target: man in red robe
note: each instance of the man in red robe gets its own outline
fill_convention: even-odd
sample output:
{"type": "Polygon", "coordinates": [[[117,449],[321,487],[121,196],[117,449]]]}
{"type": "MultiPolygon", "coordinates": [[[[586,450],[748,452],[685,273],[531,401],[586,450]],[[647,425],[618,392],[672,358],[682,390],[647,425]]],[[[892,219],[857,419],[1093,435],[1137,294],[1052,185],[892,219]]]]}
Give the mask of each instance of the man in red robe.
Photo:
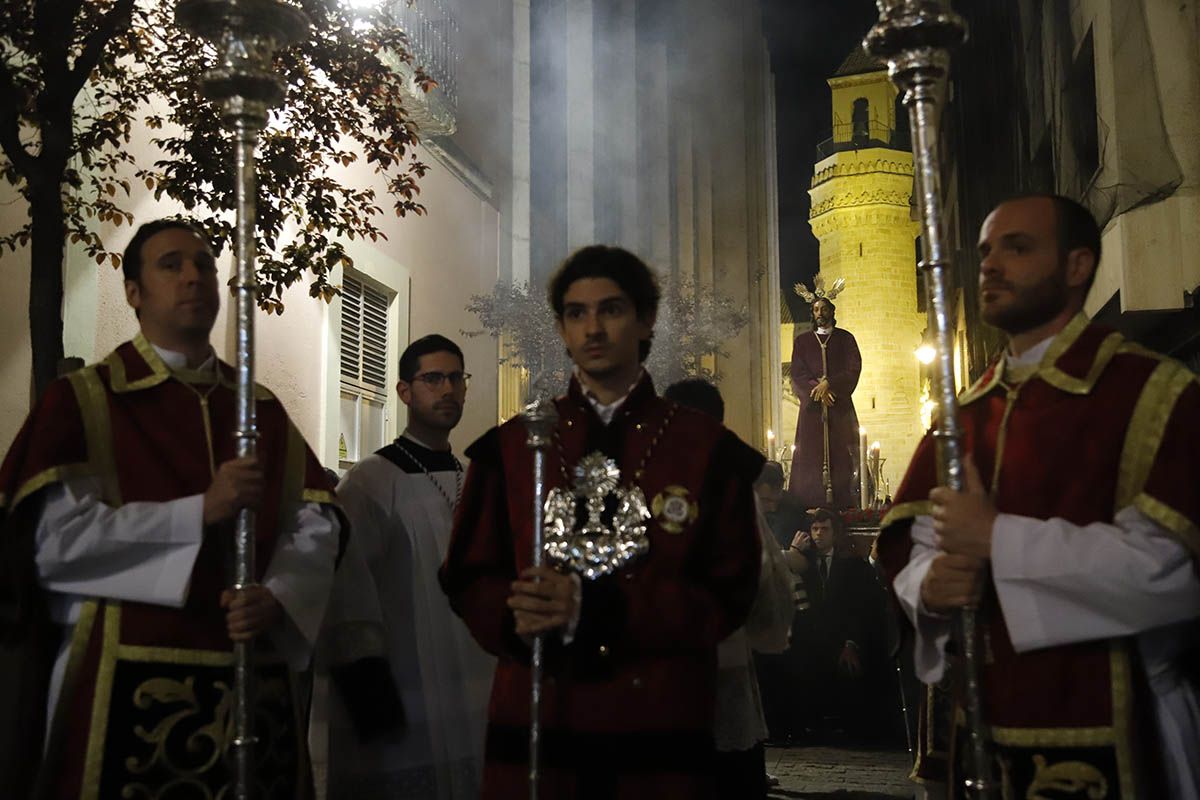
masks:
{"type": "MultiPolygon", "coordinates": [[[[490,704],[483,798],[526,798],[530,694],[529,646],[534,634],[546,635],[546,671],[542,699],[542,797],[603,799],[712,798],[713,713],[718,644],[746,621],[757,590],[760,556],[752,485],[764,459],[711,417],[659,397],[641,365],[648,352],[660,293],[647,265],[623,249],[595,246],[582,249],[566,261],[551,281],[550,296],[561,336],[576,366],[566,395],[555,400],[559,419],[548,461],[547,489],[578,487],[577,467],[608,458],[618,471],[617,484],[627,500],[641,493],[649,512],[643,520],[647,552],[611,572],[592,579],[554,566],[532,568],[532,458],[521,418],[489,431],[467,451],[471,463],[441,579],[452,605],[484,647],[499,657],[490,704]]],[[[611,527],[614,510],[611,500],[597,524],[611,527]]]]}
{"type": "Polygon", "coordinates": [[[856,463],[858,459],[859,425],[851,395],[857,385],[862,367],[861,357],[854,335],[836,326],[835,307],[829,298],[819,297],[812,303],[812,329],[795,338],[790,371],[792,389],[800,404],[789,488],[805,508],[824,507],[840,510],[857,505],[859,490],[855,476],[856,463]],[[826,454],[826,434],[828,439],[829,496],[825,482],[826,454]]]}
{"type": "Polygon", "coordinates": [[[333,494],[320,466],[276,399],[264,389],[257,390],[258,459],[235,458],[235,387],[233,369],[217,360],[208,339],[220,302],[215,256],[204,234],[186,222],[162,219],[139,228],[124,255],[126,297],[139,319],[140,333],[98,364],[75,371],[53,383],[35,406],[0,469],[3,498],[7,653],[32,652],[41,664],[25,670],[20,706],[10,719],[24,727],[8,756],[19,754],[27,768],[42,762],[36,788],[38,797],[79,798],[154,796],[172,789],[203,797],[231,793],[233,642],[254,639],[260,654],[256,724],[259,798],[306,797],[309,782],[291,675],[306,667],[334,570],[340,527],[331,507],[333,494]],[[234,592],[230,586],[234,518],[242,507],[256,510],[257,583],[234,592]]]}
{"type": "MultiPolygon", "coordinates": [[[[1195,488],[1200,469],[1200,383],[1185,366],[1128,342],[1117,332],[1090,322],[1081,312],[1100,256],[1100,232],[1086,208],[1059,196],[1029,196],[1002,203],[985,220],[979,237],[981,306],[984,320],[1010,334],[1008,349],[960,399],[967,488],[960,494],[938,486],[933,437],[921,442],[883,526],[879,555],[916,634],[914,661],[919,678],[933,685],[944,675],[951,612],[968,604],[980,603],[983,708],[997,756],[995,776],[1014,797],[1049,797],[1067,789],[1081,796],[1115,798],[1196,798],[1200,780],[1196,691],[1182,665],[1195,655],[1200,599],[1195,560],[1200,553],[1200,495],[1195,488]]],[[[962,789],[956,754],[963,732],[951,733],[954,710],[950,707],[921,754],[917,775],[932,778],[939,755],[930,740],[950,750],[947,761],[955,794],[962,789]]]]}

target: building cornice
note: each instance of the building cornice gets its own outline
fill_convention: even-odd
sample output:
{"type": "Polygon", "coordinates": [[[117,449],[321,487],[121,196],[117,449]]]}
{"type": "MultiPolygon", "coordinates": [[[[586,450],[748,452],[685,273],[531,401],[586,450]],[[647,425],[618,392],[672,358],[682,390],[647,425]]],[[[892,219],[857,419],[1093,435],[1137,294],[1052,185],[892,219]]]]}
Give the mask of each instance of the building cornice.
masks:
{"type": "Polygon", "coordinates": [[[876,174],[913,177],[912,155],[908,152],[881,148],[873,148],[868,150],[850,151],[839,152],[817,163],[810,186],[814,188],[835,178],[851,176],[876,174]]]}

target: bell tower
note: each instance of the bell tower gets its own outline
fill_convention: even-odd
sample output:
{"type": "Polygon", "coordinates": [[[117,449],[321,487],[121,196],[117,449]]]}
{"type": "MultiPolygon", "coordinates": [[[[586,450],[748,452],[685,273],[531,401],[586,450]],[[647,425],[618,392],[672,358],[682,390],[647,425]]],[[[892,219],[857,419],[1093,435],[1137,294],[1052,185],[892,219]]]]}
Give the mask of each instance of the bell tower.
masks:
{"type": "Polygon", "coordinates": [[[855,336],[862,354],[863,370],[853,398],[858,417],[871,442],[879,441],[885,461],[884,475],[894,492],[922,434],[920,365],[915,355],[927,322],[918,305],[917,254],[918,221],[911,204],[913,189],[913,161],[907,132],[897,127],[896,90],[887,78],[886,67],[856,48],[828,81],[832,94],[832,136],[819,145],[811,188],[810,225],[820,244],[820,272],[828,286],[841,277],[848,285],[835,301],[837,324],[855,336]]]}

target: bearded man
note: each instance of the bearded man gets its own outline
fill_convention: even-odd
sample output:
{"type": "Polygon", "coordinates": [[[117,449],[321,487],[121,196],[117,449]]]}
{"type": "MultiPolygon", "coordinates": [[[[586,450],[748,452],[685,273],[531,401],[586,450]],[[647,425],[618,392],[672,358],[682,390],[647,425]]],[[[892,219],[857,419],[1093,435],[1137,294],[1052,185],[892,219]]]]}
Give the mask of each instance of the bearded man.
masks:
{"type": "Polygon", "coordinates": [[[433,333],[410,343],[399,360],[397,392],[408,411],[407,426],[394,442],[356,464],[339,483],[338,491],[355,535],[337,579],[320,651],[319,669],[332,677],[332,692],[318,694],[313,719],[329,723],[328,799],[434,797],[444,800],[472,800],[479,796],[488,694],[496,661],[473,641],[465,624],[451,610],[438,587],[437,572],[447,552],[454,515],[463,487],[463,467],[450,448],[449,435],[462,418],[469,378],[461,349],[448,338],[433,333]]]}
{"type": "MultiPolygon", "coordinates": [[[[959,400],[965,457],[966,491],[938,488],[933,436],[920,444],[883,526],[878,553],[916,635],[914,666],[924,683],[938,683],[944,672],[952,611],[980,604],[983,702],[1003,781],[1014,796],[1033,797],[1067,776],[1088,796],[1196,798],[1200,780],[1196,692],[1183,666],[1194,654],[1200,595],[1196,558],[1200,553],[1200,427],[1200,382],[1185,366],[1128,342],[1118,332],[1090,322],[1082,311],[1100,256],[1100,231],[1087,209],[1064,197],[1037,194],[1003,202],[986,218],[979,235],[982,318],[1009,335],[1008,349],[959,400]]],[[[958,786],[954,751],[963,737],[949,735],[951,786],[958,786]]],[[[917,774],[930,778],[934,766],[925,747],[917,774]]]]}

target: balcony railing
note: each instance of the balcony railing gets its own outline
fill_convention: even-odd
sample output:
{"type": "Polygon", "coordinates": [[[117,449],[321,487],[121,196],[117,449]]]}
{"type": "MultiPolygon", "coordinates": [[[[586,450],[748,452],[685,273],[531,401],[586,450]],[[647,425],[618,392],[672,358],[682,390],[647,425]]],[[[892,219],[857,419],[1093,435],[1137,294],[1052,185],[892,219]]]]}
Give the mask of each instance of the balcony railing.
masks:
{"type": "Polygon", "coordinates": [[[444,136],[452,134],[456,128],[458,89],[457,85],[458,43],[459,25],[451,10],[449,0],[392,0],[389,11],[396,23],[407,35],[414,65],[421,67],[438,85],[428,93],[417,85],[412,69],[404,64],[393,65],[409,78],[410,92],[413,102],[409,111],[422,136],[444,136]]]}
{"type": "Polygon", "coordinates": [[[911,151],[911,138],[907,129],[891,129],[876,121],[872,121],[856,130],[853,123],[838,123],[833,126],[832,135],[817,145],[816,150],[817,160],[821,160],[835,153],[868,148],[885,148],[906,151],[911,151]]]}

